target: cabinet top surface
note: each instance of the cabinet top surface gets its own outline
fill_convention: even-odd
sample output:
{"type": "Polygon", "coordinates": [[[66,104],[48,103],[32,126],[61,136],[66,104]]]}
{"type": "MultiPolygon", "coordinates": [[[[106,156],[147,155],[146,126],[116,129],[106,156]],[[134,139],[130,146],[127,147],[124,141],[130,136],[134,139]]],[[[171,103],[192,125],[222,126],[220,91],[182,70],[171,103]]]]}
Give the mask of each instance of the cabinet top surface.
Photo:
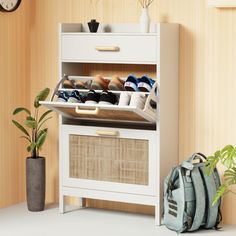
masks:
{"type": "Polygon", "coordinates": [[[97,33],[81,32],[62,32],[62,35],[78,35],[83,36],[81,35],[88,36],[95,36],[93,37],[100,36],[158,36],[158,34],[156,33],[131,33],[133,32],[129,33],[97,33]]]}
{"type": "Polygon", "coordinates": [[[149,33],[140,33],[140,25],[137,23],[128,23],[108,24],[100,23],[98,29],[97,33],[90,33],[88,26],[88,23],[60,23],[59,25],[61,34],[62,33],[77,33],[93,35],[104,34],[115,34],[113,35],[119,34],[130,35],[128,34],[137,35],[152,35],[150,34],[156,35],[160,33],[161,28],[167,27],[170,28],[174,28],[178,27],[178,24],[172,23],[171,24],[167,23],[151,23],[149,29],[149,33]]]}

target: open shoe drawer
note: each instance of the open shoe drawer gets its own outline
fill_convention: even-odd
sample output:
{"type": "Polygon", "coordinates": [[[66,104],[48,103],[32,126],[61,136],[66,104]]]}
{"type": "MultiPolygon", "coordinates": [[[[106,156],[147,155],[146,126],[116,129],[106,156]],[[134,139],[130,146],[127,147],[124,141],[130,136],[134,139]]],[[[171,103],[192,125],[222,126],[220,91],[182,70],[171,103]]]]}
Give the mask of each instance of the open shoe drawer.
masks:
{"type": "Polygon", "coordinates": [[[61,115],[69,118],[85,120],[105,120],[121,122],[128,122],[155,123],[156,119],[142,110],[136,107],[129,106],[107,105],[93,105],[73,103],[54,102],[44,101],[39,102],[48,108],[53,110],[61,114],[61,115]]]}

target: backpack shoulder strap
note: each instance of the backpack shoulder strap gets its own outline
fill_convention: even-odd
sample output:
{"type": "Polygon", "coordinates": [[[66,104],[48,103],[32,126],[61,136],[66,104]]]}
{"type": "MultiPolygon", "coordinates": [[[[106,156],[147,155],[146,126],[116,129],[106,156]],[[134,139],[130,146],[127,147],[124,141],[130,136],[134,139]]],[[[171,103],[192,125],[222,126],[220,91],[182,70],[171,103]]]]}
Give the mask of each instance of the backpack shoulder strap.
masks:
{"type": "Polygon", "coordinates": [[[216,175],[215,171],[209,176],[205,174],[204,173],[204,166],[202,167],[200,167],[200,172],[201,171],[206,188],[207,196],[207,215],[206,222],[204,226],[206,228],[213,228],[216,224],[218,216],[219,210],[220,201],[219,201],[214,205],[212,207],[212,202],[219,186],[219,181],[220,180],[216,179],[220,177],[216,175]]]}
{"type": "Polygon", "coordinates": [[[191,175],[195,192],[196,202],[196,207],[195,214],[192,220],[192,225],[190,229],[187,230],[190,231],[194,231],[198,229],[201,225],[205,214],[205,192],[204,185],[199,169],[196,167],[195,166],[191,172],[191,175]]]}

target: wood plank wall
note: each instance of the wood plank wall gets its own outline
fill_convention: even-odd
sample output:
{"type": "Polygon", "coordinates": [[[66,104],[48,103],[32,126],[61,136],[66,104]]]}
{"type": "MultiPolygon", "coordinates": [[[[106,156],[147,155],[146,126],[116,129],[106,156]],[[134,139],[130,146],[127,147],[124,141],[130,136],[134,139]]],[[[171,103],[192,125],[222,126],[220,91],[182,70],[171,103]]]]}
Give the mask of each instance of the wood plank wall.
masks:
{"type": "MultiPolygon", "coordinates": [[[[23,1],[22,5],[16,12],[10,13],[6,13],[0,12],[0,76],[1,83],[0,102],[0,125],[1,129],[0,136],[0,207],[5,207],[16,203],[21,202],[25,199],[25,158],[27,154],[24,148],[26,142],[22,139],[19,139],[20,133],[12,124],[12,112],[16,106],[29,106],[30,98],[30,68],[29,47],[30,33],[29,14],[30,6],[29,1],[23,1]]],[[[19,117],[20,121],[23,117],[19,117]]]]}
{"type": "MultiPolygon", "coordinates": [[[[234,144],[236,139],[235,124],[236,117],[234,92],[236,88],[236,82],[235,78],[236,70],[234,64],[236,57],[236,9],[224,9],[206,8],[207,0],[155,0],[151,6],[149,11],[152,21],[180,23],[180,29],[180,108],[180,161],[186,158],[195,151],[200,151],[209,154],[228,143],[234,144]]],[[[137,0],[92,0],[33,0],[25,1],[23,7],[30,4],[30,32],[25,32],[25,40],[30,40],[27,45],[30,49],[28,66],[24,67],[29,70],[30,76],[21,73],[21,82],[27,79],[28,85],[18,85],[24,91],[30,83],[30,96],[31,102],[38,90],[47,86],[53,88],[58,78],[58,22],[86,22],[93,17],[102,22],[107,23],[138,22],[140,11],[140,7],[137,0]],[[95,8],[91,3],[96,3],[95,8]]],[[[57,118],[55,114],[54,120],[50,122],[50,135],[42,154],[47,156],[47,201],[54,201],[58,200],[58,131],[57,118]]],[[[236,223],[236,196],[227,196],[224,202],[224,222],[229,223],[236,223]]],[[[5,141],[5,146],[1,142],[5,149],[2,153],[7,159],[11,159],[9,143],[5,141]]],[[[14,160],[6,163],[9,169],[16,164],[14,160]]],[[[28,103],[24,92],[20,100],[24,103],[28,103]]],[[[123,208],[118,204],[107,204],[112,208],[123,208]]],[[[16,103],[17,99],[13,103],[5,104],[10,111],[11,105],[16,103]]],[[[94,206],[104,206],[104,203],[95,203],[94,206]]],[[[10,135],[15,137],[15,131],[11,131],[10,135]]],[[[5,140],[5,136],[0,136],[1,140],[5,140]]],[[[8,75],[5,81],[13,76],[8,75]]],[[[22,152],[18,146],[19,155],[22,152]]],[[[7,191],[7,197],[11,192],[7,191]]],[[[141,208],[137,210],[146,211],[141,208]]],[[[19,172],[23,171],[18,167],[19,172]]],[[[9,62],[17,59],[13,58],[9,62]]]]}

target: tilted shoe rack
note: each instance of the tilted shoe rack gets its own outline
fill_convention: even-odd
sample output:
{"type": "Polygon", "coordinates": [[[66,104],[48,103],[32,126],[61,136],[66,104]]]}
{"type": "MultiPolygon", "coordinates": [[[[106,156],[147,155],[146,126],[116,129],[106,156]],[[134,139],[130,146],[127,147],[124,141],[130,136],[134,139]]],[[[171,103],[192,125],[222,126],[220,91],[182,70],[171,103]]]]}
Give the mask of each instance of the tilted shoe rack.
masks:
{"type": "MultiPolygon", "coordinates": [[[[156,225],[160,224],[162,208],[162,186],[163,180],[170,168],[178,162],[178,62],[179,28],[177,24],[165,24],[159,23],[150,25],[150,33],[146,34],[139,33],[139,24],[100,24],[98,33],[90,33],[86,24],[63,24],[60,27],[59,39],[60,45],[59,73],[61,79],[65,73],[75,79],[91,79],[92,73],[88,73],[87,67],[93,68],[100,65],[112,68],[136,68],[139,72],[147,68],[146,74],[153,73],[160,87],[159,96],[156,113],[150,112],[150,93],[144,93],[148,98],[146,105],[146,110],[128,106],[106,105],[92,105],[73,103],[61,103],[53,101],[40,102],[46,106],[61,114],[59,121],[60,125],[59,139],[60,157],[60,213],[65,211],[64,196],[75,196],[81,198],[97,199],[155,206],[155,221],[156,225]]],[[[124,91],[113,91],[119,95],[124,91]]],[[[72,91],[59,87],[59,90],[72,91]]],[[[89,90],[82,90],[83,93],[89,90]]],[[[154,90],[151,94],[155,94],[154,90]]]]}
{"type": "MultiPolygon", "coordinates": [[[[128,106],[112,105],[89,104],[81,103],[72,103],[58,102],[54,101],[56,96],[59,91],[64,91],[71,92],[75,89],[69,89],[61,87],[56,88],[52,97],[51,101],[47,102],[42,102],[42,104],[55,111],[61,113],[65,117],[81,120],[89,120],[96,121],[101,120],[105,121],[118,122],[118,123],[123,122],[127,123],[130,122],[151,124],[155,124],[156,118],[155,111],[151,112],[144,112],[148,109],[154,110],[147,104],[143,109],[134,106],[126,105],[128,106]]],[[[95,77],[87,76],[68,76],[68,79],[76,81],[77,80],[86,81],[91,80],[95,77]]],[[[132,95],[132,93],[142,93],[148,96],[151,92],[146,92],[116,91],[112,91],[112,93],[116,94],[119,99],[120,93],[128,93],[132,95]]],[[[77,90],[82,93],[88,93],[89,89],[76,89],[77,90]]],[[[102,90],[94,90],[98,93],[102,93],[102,90]]],[[[109,77],[103,77],[109,80],[112,79],[109,77]]]]}

